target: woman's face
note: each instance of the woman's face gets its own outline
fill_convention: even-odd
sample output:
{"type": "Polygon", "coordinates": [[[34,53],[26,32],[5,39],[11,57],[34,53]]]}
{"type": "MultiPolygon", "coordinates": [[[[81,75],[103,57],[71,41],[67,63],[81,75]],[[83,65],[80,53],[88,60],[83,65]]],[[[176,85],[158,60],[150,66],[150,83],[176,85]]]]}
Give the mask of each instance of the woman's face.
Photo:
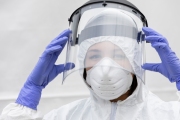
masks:
{"type": "Polygon", "coordinates": [[[86,55],[85,62],[86,71],[87,71],[93,67],[95,65],[102,59],[105,57],[109,57],[110,58],[120,65],[120,66],[129,71],[132,71],[132,68],[129,62],[129,61],[123,51],[116,45],[108,41],[103,41],[105,42],[102,42],[95,44],[89,48],[86,55]]]}

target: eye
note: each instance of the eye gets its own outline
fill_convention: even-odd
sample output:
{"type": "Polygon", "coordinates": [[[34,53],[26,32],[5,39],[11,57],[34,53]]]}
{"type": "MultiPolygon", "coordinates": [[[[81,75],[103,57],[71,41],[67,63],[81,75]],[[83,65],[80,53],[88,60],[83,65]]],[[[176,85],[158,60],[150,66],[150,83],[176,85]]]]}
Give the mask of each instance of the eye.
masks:
{"type": "Polygon", "coordinates": [[[97,60],[101,58],[101,55],[91,55],[89,58],[92,60],[97,60]]]}

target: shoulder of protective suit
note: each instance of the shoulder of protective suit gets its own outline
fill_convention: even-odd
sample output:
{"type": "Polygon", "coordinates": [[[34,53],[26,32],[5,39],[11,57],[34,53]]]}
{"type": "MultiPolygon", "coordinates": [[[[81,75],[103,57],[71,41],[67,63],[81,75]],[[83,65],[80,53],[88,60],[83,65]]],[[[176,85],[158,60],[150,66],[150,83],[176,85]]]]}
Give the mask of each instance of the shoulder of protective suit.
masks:
{"type": "Polygon", "coordinates": [[[180,102],[178,101],[173,101],[167,102],[162,100],[157,96],[151,92],[149,90],[148,98],[145,105],[144,106],[144,111],[143,109],[144,114],[151,115],[153,115],[153,117],[158,118],[162,118],[162,115],[164,115],[163,118],[165,117],[166,118],[170,118],[174,120],[177,120],[178,117],[178,120],[179,120],[180,114],[180,102]]]}
{"type": "Polygon", "coordinates": [[[87,99],[82,99],[72,102],[68,104],[64,105],[57,109],[55,109],[51,111],[47,114],[44,116],[43,120],[57,120],[62,119],[60,120],[65,120],[69,119],[77,113],[75,112],[82,113],[80,112],[84,109],[82,108],[86,108],[90,107],[91,103],[90,98],[85,98],[87,99]]]}

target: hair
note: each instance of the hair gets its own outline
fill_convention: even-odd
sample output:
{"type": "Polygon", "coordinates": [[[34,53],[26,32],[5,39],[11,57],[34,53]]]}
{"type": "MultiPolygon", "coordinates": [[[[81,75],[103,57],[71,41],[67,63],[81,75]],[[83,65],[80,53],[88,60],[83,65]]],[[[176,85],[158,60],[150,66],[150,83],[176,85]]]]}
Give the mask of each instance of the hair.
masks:
{"type": "MultiPolygon", "coordinates": [[[[133,75],[133,79],[129,92],[130,90],[129,95],[131,95],[133,93],[137,86],[137,80],[136,75],[133,75]]],[[[86,69],[84,68],[83,76],[84,80],[86,80],[87,72],[86,74],[86,69]]]]}
{"type": "Polygon", "coordinates": [[[136,75],[133,75],[133,80],[130,88],[130,92],[129,95],[131,95],[135,90],[137,86],[137,80],[136,75]]]}

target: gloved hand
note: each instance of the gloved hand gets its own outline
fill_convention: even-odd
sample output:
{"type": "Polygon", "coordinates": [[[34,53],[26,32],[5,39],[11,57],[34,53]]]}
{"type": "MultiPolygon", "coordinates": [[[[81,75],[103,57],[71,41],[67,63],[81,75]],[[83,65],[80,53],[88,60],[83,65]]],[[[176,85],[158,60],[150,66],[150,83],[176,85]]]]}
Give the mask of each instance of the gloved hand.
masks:
{"type": "Polygon", "coordinates": [[[46,85],[54,79],[57,75],[65,70],[68,70],[74,68],[75,65],[72,63],[67,63],[66,65],[62,64],[58,65],[55,65],[55,63],[59,55],[63,49],[68,39],[69,35],[72,32],[69,30],[65,30],[53,40],[50,43],[42,54],[37,63],[35,67],[27,79],[23,87],[20,92],[18,97],[16,101],[16,103],[23,105],[36,110],[39,103],[39,101],[41,97],[41,93],[42,89],[46,87],[46,85]]]}
{"type": "Polygon", "coordinates": [[[146,36],[146,40],[151,43],[152,47],[154,47],[158,53],[162,62],[160,63],[147,63],[142,66],[142,68],[148,70],[158,72],[165,76],[166,77],[171,81],[169,82],[176,82],[177,89],[180,90],[180,61],[175,54],[171,49],[167,40],[167,39],[160,34],[150,28],[146,27],[144,27],[143,30],[146,36]]]}

